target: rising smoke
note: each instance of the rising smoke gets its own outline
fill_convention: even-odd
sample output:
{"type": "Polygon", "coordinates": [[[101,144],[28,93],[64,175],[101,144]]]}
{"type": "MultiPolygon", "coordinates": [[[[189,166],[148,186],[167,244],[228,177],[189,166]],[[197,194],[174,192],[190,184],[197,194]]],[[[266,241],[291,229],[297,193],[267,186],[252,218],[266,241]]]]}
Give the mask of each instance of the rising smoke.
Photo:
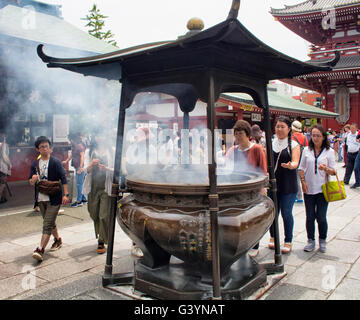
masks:
{"type": "MultiPolygon", "coordinates": [[[[117,123],[117,118],[121,87],[119,82],[89,77],[60,69],[51,69],[46,66],[37,55],[36,47],[40,43],[18,37],[9,40],[6,44],[0,47],[0,63],[4,76],[0,82],[1,120],[0,124],[7,133],[9,145],[15,145],[25,143],[32,145],[36,137],[40,135],[52,136],[52,120],[54,114],[70,114],[70,132],[80,132],[86,135],[91,134],[94,128],[101,128],[105,131],[107,136],[112,136],[117,123]],[[29,133],[28,127],[32,128],[29,133]]],[[[51,45],[44,43],[45,53],[57,57],[82,57],[96,54],[88,52],[51,45]]],[[[39,34],[45,33],[44,27],[35,22],[33,26],[17,20],[16,24],[23,28],[24,38],[29,37],[29,27],[33,28],[33,32],[39,34]]],[[[60,35],[52,35],[55,43],[60,35]]],[[[77,40],[73,39],[74,47],[77,40]]]]}

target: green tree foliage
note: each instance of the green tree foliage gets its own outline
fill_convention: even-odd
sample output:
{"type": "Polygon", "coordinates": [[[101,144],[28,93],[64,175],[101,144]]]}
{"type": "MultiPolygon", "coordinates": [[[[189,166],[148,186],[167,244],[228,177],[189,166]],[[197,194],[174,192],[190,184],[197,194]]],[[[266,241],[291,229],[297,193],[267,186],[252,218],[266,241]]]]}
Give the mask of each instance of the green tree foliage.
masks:
{"type": "Polygon", "coordinates": [[[89,13],[86,17],[81,19],[89,22],[84,26],[91,28],[88,31],[89,34],[99,39],[105,40],[110,44],[117,46],[116,40],[112,39],[114,36],[111,31],[111,30],[106,31],[102,31],[105,25],[105,19],[109,17],[108,16],[104,16],[97,7],[95,3],[90,11],[89,9],[89,13]]]}

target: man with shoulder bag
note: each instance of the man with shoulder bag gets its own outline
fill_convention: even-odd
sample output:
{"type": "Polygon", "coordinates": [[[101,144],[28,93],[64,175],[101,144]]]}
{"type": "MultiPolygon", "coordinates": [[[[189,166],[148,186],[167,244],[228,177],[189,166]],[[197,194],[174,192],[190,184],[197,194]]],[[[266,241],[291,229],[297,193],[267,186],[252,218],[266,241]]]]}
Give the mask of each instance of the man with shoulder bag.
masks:
{"type": "Polygon", "coordinates": [[[62,240],[58,233],[57,227],[55,223],[60,206],[69,203],[69,199],[68,188],[65,171],[59,159],[51,156],[51,142],[46,136],[39,136],[35,142],[35,146],[41,157],[32,163],[29,179],[29,183],[33,186],[37,185],[39,190],[37,199],[43,219],[43,226],[42,237],[40,243],[40,247],[37,247],[33,253],[32,257],[41,262],[43,259],[44,251],[50,239],[51,233],[54,237],[54,242],[50,250],[51,251],[58,250],[62,245],[62,240]],[[63,189],[64,194],[62,193],[61,184],[63,189]]]}

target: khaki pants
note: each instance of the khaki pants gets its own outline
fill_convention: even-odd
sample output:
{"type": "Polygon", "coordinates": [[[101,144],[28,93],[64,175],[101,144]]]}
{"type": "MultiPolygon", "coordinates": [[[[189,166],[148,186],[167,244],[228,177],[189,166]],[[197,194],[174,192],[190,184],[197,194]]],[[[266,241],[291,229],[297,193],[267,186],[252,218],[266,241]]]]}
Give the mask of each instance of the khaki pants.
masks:
{"type": "Polygon", "coordinates": [[[111,203],[111,199],[105,191],[98,191],[96,192],[90,192],[88,195],[88,209],[90,216],[94,222],[95,234],[96,238],[101,242],[101,241],[107,244],[108,240],[108,228],[109,212],[111,203]]]}
{"type": "Polygon", "coordinates": [[[39,204],[40,211],[42,215],[43,219],[43,234],[51,235],[52,231],[56,228],[56,226],[55,222],[61,205],[57,205],[55,206],[51,205],[50,201],[40,201],[39,204]]]}

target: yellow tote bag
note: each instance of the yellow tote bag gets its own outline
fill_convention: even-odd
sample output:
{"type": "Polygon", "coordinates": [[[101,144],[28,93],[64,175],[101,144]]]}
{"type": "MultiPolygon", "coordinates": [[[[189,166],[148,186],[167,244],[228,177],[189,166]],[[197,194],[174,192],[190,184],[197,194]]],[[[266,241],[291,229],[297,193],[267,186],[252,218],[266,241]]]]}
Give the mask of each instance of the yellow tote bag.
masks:
{"type": "Polygon", "coordinates": [[[332,202],[342,200],[346,198],[346,195],[343,181],[340,181],[336,172],[336,181],[328,181],[328,174],[326,174],[326,183],[322,185],[322,190],[326,201],[328,202],[332,202]]]}

